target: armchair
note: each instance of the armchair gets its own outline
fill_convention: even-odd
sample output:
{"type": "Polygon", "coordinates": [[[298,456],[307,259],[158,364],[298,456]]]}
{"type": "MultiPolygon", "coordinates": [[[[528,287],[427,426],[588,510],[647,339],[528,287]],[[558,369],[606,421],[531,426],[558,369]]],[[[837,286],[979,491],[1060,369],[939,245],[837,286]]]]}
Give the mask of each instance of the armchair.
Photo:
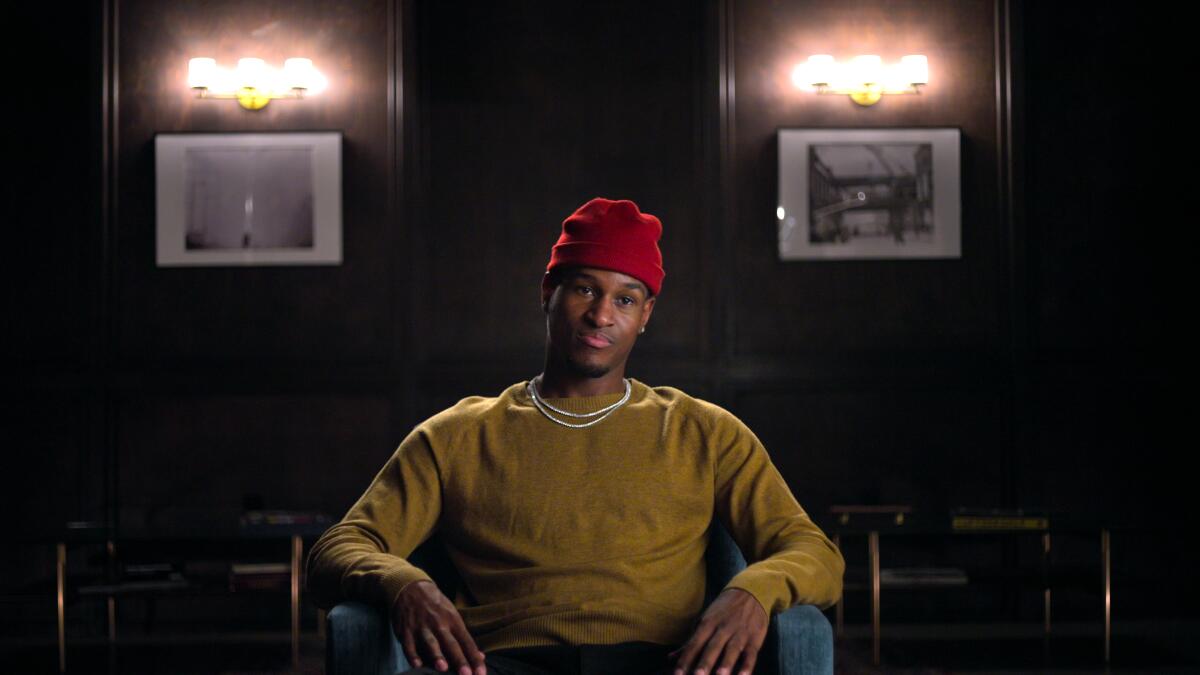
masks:
{"type": "MultiPolygon", "coordinates": [[[[328,613],[326,661],[328,675],[394,675],[410,668],[401,646],[392,631],[389,618],[378,608],[357,602],[343,602],[328,613]]],[[[831,675],[833,671],[833,638],[831,624],[815,606],[800,605],[772,617],[766,639],[760,652],[756,672],[783,675],[831,675]]],[[[708,576],[706,603],[712,601],[732,576],[747,566],[744,557],[724,527],[713,519],[710,542],[706,555],[708,576]]],[[[439,542],[431,539],[416,550],[409,559],[430,574],[448,597],[453,597],[458,577],[439,542]]]]}

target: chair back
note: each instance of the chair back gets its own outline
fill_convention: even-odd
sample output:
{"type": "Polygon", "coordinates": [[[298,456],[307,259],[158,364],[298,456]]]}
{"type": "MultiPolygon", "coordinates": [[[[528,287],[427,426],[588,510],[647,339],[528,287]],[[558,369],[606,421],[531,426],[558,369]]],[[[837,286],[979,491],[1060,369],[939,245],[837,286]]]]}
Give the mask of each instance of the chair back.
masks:
{"type": "Polygon", "coordinates": [[[706,592],[706,607],[722,591],[731,578],[747,566],[746,560],[736,543],[718,518],[714,517],[711,523],[709,533],[709,544],[706,550],[707,577],[706,592]]]}

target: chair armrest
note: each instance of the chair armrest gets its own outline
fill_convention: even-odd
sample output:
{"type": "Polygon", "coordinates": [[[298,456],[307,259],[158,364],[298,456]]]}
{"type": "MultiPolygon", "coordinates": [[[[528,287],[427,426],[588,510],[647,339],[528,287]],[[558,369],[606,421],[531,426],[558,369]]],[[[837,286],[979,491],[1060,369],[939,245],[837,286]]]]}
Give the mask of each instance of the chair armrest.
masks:
{"type": "Polygon", "coordinates": [[[410,667],[384,613],[374,606],[358,602],[344,602],[331,609],[327,616],[326,671],[328,675],[391,675],[408,670],[410,667]]]}
{"type": "Polygon", "coordinates": [[[763,646],[773,650],[780,675],[832,675],[834,671],[833,662],[833,637],[832,626],[822,612],[815,605],[798,605],[778,614],[771,619],[768,639],[763,646]]]}

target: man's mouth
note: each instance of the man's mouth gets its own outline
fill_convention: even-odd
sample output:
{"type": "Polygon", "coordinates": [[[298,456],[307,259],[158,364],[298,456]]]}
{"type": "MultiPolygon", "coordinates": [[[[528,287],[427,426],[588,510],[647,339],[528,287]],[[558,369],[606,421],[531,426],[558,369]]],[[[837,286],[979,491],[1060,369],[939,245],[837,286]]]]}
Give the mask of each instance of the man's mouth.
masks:
{"type": "Polygon", "coordinates": [[[612,341],[605,336],[597,333],[597,334],[579,334],[579,340],[588,346],[597,349],[602,349],[611,345],[612,341]]]}

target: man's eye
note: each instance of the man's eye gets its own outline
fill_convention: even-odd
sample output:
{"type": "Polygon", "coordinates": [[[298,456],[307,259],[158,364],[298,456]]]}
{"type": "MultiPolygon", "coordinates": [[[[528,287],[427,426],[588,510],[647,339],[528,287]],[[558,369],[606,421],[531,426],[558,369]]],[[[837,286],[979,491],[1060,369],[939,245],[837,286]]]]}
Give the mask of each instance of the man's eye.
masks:
{"type": "Polygon", "coordinates": [[[628,296],[622,296],[619,301],[625,305],[630,305],[635,304],[635,300],[628,296]]]}
{"type": "Polygon", "coordinates": [[[590,294],[592,290],[590,287],[583,286],[579,286],[576,290],[580,293],[585,294],[590,294]]]}

